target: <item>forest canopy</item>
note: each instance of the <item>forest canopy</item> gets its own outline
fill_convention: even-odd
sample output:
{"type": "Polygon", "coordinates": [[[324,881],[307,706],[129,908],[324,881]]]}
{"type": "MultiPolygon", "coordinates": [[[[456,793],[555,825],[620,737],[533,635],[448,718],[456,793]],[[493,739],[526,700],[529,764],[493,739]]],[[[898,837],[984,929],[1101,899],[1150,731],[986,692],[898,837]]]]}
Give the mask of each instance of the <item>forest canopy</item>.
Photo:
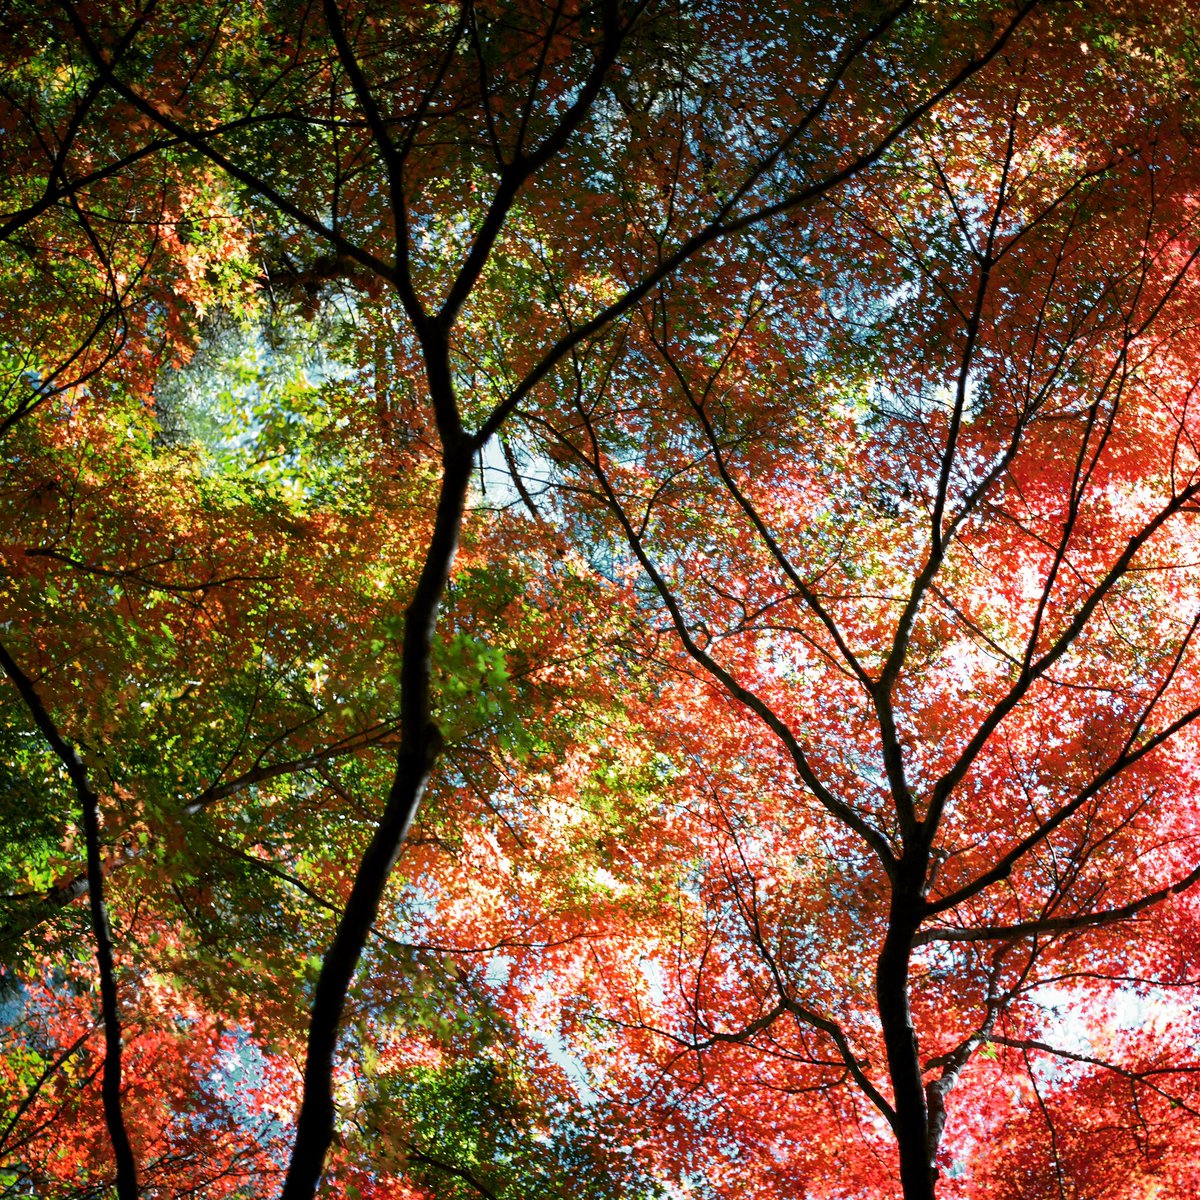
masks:
{"type": "Polygon", "coordinates": [[[378,1],[0,0],[0,1199],[691,1200],[783,1196],[821,1200],[1143,1200],[1196,1194],[1200,1175],[1200,23],[1184,0],[799,0],[773,7],[733,0],[378,1]]]}

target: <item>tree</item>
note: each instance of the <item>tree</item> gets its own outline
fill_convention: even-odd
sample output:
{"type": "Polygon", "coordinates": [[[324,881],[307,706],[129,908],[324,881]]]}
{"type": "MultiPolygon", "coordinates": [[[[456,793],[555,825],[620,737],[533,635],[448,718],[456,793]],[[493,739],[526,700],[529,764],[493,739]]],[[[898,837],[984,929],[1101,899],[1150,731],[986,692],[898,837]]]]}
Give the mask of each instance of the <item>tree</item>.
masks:
{"type": "Polygon", "coordinates": [[[693,783],[695,889],[663,933],[674,993],[650,1002],[628,978],[619,1027],[688,1094],[737,1096],[718,1122],[735,1146],[747,1136],[739,1124],[777,1092],[795,1096],[796,1124],[811,1120],[809,1092],[846,1118],[849,1086],[897,1140],[905,1196],[932,1196],[952,1091],[975,1056],[1013,1052],[1029,1073],[1022,1104],[1042,1109],[1053,1174],[1022,1187],[1066,1189],[1068,1155],[1058,1150],[1066,1087],[1123,1089],[1129,1130],[1141,1125],[1146,1169],[1190,1180],[1195,1162],[1167,1165],[1155,1145],[1194,1105],[1191,1006],[1167,1000],[1173,1024],[1151,1033],[1124,1005],[1194,986],[1180,959],[1200,871],[1191,811],[1196,708],[1193,436],[1194,188],[1184,142],[1152,108],[1145,139],[1113,149],[1080,111],[1076,85],[1103,111],[1103,90],[1089,71],[1074,85],[1039,75],[1014,54],[1008,76],[966,85],[923,132],[860,186],[841,191],[835,213],[794,225],[714,280],[663,288],[617,338],[576,354],[574,412],[547,407],[531,426],[554,441],[566,521],[590,533],[602,561],[624,558],[650,588],[647,628],[673,634],[685,658],[678,669],[703,687],[682,703],[725,714],[680,734],[693,783]],[[1069,997],[1075,1008],[1065,1030],[1053,1011],[1069,997]]]}
{"type": "MultiPolygon", "coordinates": [[[[41,280],[99,280],[47,350],[42,318],[7,320],[23,392],[10,413],[14,472],[53,461],[11,510],[22,582],[8,591],[4,665],[23,704],[10,726],[28,792],[65,767],[82,815],[107,1046],[101,1068],[120,1197],[173,1184],[122,1079],[121,1044],[156,1034],[145,971],[167,965],[202,1022],[230,1014],[271,1071],[269,1037],[306,1048],[303,1087],[281,1195],[313,1196],[339,1123],[335,1093],[372,1119],[341,1122],[331,1186],[528,1191],[574,1162],[605,1163],[597,1188],[724,1180],[689,1142],[762,1149],[755,1171],[826,1189],[890,1187],[871,1156],[891,1130],[906,1197],[931,1196],[949,1092],[972,1062],[1049,1053],[1028,999],[1051,973],[1123,976],[1124,937],[1100,954],[1081,933],[1136,916],[1166,953],[1191,925],[1167,901],[1196,882],[1186,799],[1167,767],[1188,746],[1191,631],[1163,615],[1191,598],[1188,330],[1193,256],[1181,94],[1187,81],[1186,13],[1154,33],[1119,6],[849,4],[758,18],[738,5],[343,7],[314,11],[18,4],[6,111],[20,167],[5,234],[41,280]],[[288,320],[331,312],[337,362],[271,395],[254,365],[199,424],[245,431],[194,462],[144,412],[173,395],[160,370],[217,340],[207,309],[261,323],[264,294],[288,320]],[[605,1076],[627,1101],[656,1070],[645,1111],[683,1109],[688,1130],[613,1134],[646,1150],[632,1176],[562,1100],[561,1062],[613,1051],[605,1076]],[[548,970],[579,991],[602,953],[607,974],[547,1043],[532,1034],[548,970]],[[841,1183],[801,1127],[866,1121],[841,1183]],[[145,1017],[123,1018],[103,892],[126,906],[125,979],[145,1017]],[[522,508],[492,512],[472,481],[495,443],[522,508]],[[792,1096],[771,1140],[760,1128],[763,1093],[739,1069],[762,1056],[766,1091],[792,1096]],[[408,895],[380,904],[421,803],[427,825],[404,851],[408,895]],[[1115,150],[1104,122],[1145,118],[1115,150]],[[518,1131],[480,1126],[480,1095],[518,1131]],[[502,1072],[480,1029],[516,1048],[502,1072]],[[729,1107],[720,1118],[694,1098],[714,1085],[729,1107]],[[116,324],[124,335],[100,354],[94,330],[116,324]],[[48,508],[47,534],[31,541],[23,526],[48,508]],[[759,754],[756,721],[787,754],[759,754]],[[386,1018],[402,991],[412,1028],[386,1018]],[[364,954],[380,976],[350,988],[364,954]],[[1063,731],[1039,732],[1051,704],[1063,731]],[[436,931],[424,946],[397,925],[436,931]]],[[[1103,1055],[1060,1046],[1078,1068],[1123,1071],[1135,1104],[1189,1104],[1186,1059],[1161,1059],[1154,1038],[1103,1055]]],[[[74,1026],[39,1047],[18,1119],[51,1102],[74,1026]]],[[[270,1159],[281,1132],[269,1124],[231,1147],[209,1190],[240,1187],[234,1162],[270,1159]]],[[[83,891],[78,871],[31,888],[18,928],[83,891]]],[[[238,1124],[238,1106],[213,1095],[193,1126],[196,1140],[238,1124]]],[[[1030,1064],[1029,1087],[1050,1122],[1056,1082],[1030,1064]]],[[[60,835],[62,807],[38,814],[45,847],[60,835]]],[[[244,352],[280,342],[268,320],[244,352]]]]}

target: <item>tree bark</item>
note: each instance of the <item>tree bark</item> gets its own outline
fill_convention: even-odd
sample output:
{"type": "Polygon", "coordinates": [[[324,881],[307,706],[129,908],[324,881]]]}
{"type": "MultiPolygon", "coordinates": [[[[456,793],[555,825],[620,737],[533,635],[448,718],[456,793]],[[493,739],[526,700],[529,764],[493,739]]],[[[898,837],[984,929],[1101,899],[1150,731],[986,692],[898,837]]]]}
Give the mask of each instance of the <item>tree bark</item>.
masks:
{"type": "Polygon", "coordinates": [[[925,906],[919,890],[907,876],[912,874],[902,862],[895,881],[886,936],[877,961],[876,994],[894,1100],[893,1131],[898,1145],[901,1183],[905,1200],[934,1200],[936,1175],[929,1149],[929,1117],[919,1057],[918,1041],[909,1006],[909,972],[915,935],[925,906]]]}
{"type": "Polygon", "coordinates": [[[99,801],[75,746],[66,739],[51,718],[33,684],[4,648],[0,645],[0,665],[13,683],[38,727],[65,768],[78,796],[86,847],[87,887],[100,988],[105,1044],[102,1083],[102,1096],[105,1119],[116,1167],[116,1189],[119,1200],[137,1200],[139,1193],[136,1164],[121,1106],[122,1037],[112,941],[104,894],[104,873],[100,853],[99,801]]]}
{"type": "Polygon", "coordinates": [[[396,769],[384,812],[362,859],[332,944],[323,961],[314,996],[304,1077],[304,1089],[290,1162],[279,1200],[310,1200],[316,1193],[334,1131],[335,1110],[333,1088],[336,1044],[345,1001],[392,870],[442,747],[442,737],[431,717],[432,648],[437,615],[456,551],[468,492],[473,458],[468,445],[454,444],[443,455],[443,474],[435,524],[416,591],[406,611],[401,672],[401,740],[396,769]]]}

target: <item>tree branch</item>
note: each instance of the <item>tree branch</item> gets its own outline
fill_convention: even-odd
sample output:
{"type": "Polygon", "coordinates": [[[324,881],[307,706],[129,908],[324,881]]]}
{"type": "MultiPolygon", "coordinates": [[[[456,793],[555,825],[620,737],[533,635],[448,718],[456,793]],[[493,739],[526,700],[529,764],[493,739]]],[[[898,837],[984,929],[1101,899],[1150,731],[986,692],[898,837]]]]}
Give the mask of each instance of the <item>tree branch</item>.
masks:
{"type": "Polygon", "coordinates": [[[1159,889],[1127,904],[1108,909],[1065,917],[1039,919],[1007,925],[972,928],[947,928],[937,927],[921,931],[916,938],[916,944],[953,941],[967,942],[1016,939],[1043,934],[1067,932],[1097,927],[1127,920],[1175,895],[1188,891],[1200,881],[1200,865],[1175,883],[1159,889]]]}
{"type": "Polygon", "coordinates": [[[82,821],[87,850],[88,892],[100,985],[105,1047],[102,1093],[106,1124],[116,1163],[116,1183],[119,1200],[138,1200],[137,1169],[121,1106],[121,1074],[122,1038],[111,936],[103,891],[103,872],[100,853],[99,803],[84,766],[74,746],[64,738],[47,711],[31,680],[17,665],[4,646],[0,644],[0,664],[19,694],[35,723],[62,763],[75,789],[82,811],[82,821]]]}

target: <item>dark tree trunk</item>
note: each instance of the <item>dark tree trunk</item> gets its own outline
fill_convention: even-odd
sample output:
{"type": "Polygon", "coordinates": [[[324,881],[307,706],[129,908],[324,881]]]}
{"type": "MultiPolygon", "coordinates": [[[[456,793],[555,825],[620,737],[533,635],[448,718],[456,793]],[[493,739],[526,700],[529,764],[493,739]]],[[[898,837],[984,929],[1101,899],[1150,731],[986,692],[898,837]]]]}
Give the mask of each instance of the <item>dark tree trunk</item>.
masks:
{"type": "Polygon", "coordinates": [[[909,1007],[909,971],[914,938],[925,905],[918,888],[901,878],[895,882],[887,933],[877,961],[876,994],[894,1099],[895,1116],[892,1124],[898,1147],[901,1181],[905,1200],[934,1200],[936,1175],[929,1149],[929,1117],[921,1071],[918,1042],[909,1007]]]}
{"type": "Polygon", "coordinates": [[[402,740],[394,778],[383,815],[360,863],[349,898],[333,942],[322,963],[314,996],[305,1071],[303,1099],[297,1121],[293,1150],[280,1200],[310,1200],[316,1193],[334,1131],[333,1075],[339,1026],[346,999],[394,863],[420,802],[443,743],[430,711],[431,654],[437,614],[458,543],[459,531],[469,486],[472,456],[457,446],[444,456],[442,485],[435,526],[417,588],[406,614],[401,672],[402,740]]]}

